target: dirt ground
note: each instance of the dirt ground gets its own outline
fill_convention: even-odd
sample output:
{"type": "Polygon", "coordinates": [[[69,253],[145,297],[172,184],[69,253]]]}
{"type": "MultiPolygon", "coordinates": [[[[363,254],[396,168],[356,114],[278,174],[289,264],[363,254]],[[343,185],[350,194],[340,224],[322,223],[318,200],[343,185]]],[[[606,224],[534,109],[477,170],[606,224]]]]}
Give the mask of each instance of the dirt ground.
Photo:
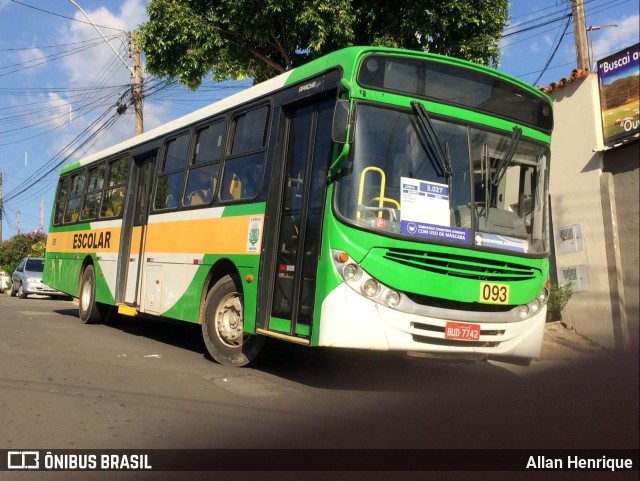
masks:
{"type": "Polygon", "coordinates": [[[542,349],[540,357],[537,361],[587,360],[596,356],[606,354],[607,350],[573,330],[568,328],[560,321],[546,323],[542,349]]]}

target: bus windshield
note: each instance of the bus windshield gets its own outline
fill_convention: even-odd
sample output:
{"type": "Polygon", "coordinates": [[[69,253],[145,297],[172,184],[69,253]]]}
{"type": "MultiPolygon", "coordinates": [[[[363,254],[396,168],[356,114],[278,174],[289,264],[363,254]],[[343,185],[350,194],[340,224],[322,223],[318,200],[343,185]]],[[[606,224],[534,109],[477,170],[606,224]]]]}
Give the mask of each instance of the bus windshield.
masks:
{"type": "Polygon", "coordinates": [[[427,120],[428,128],[417,114],[417,110],[400,110],[362,103],[357,104],[352,159],[343,169],[338,181],[336,209],[342,217],[360,227],[408,237],[415,241],[459,243],[484,248],[506,250],[532,254],[548,253],[548,210],[545,192],[548,175],[548,147],[525,139],[513,133],[501,133],[432,116],[427,120]]]}

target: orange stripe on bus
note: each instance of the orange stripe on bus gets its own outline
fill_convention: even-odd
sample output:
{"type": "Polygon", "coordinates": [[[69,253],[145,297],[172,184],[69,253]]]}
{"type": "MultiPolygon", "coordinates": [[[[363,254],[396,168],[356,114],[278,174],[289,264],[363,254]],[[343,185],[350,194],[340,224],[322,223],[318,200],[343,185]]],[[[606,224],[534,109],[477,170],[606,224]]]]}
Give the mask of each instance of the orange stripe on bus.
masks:
{"type": "Polygon", "coordinates": [[[47,240],[47,251],[54,252],[86,253],[105,252],[118,252],[120,237],[120,227],[110,227],[112,228],[90,230],[86,230],[67,232],[49,232],[47,240]]]}
{"type": "Polygon", "coordinates": [[[243,254],[247,253],[247,244],[249,221],[252,216],[232,217],[157,223],[149,224],[146,239],[145,250],[149,252],[168,253],[210,253],[243,254]]]}
{"type": "MultiPolygon", "coordinates": [[[[239,216],[233,217],[161,222],[148,224],[145,243],[145,251],[159,253],[203,253],[246,254],[250,220],[260,216],[239,216]]],[[[47,250],[51,252],[90,253],[118,252],[121,227],[111,227],[113,228],[67,232],[50,232],[47,241],[47,250]]],[[[130,255],[138,254],[142,231],[141,227],[135,227],[132,232],[130,255]]]]}

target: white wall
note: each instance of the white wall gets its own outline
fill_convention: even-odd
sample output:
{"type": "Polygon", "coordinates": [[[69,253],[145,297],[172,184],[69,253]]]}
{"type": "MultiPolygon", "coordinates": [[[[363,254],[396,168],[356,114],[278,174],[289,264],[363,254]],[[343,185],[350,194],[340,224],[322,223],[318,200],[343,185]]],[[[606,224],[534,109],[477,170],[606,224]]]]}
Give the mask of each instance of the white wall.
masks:
{"type": "Polygon", "coordinates": [[[607,258],[600,183],[602,168],[602,151],[603,147],[597,75],[592,74],[587,77],[556,89],[550,94],[555,100],[555,117],[551,156],[550,187],[554,236],[558,228],[574,225],[581,225],[583,234],[582,249],[575,252],[559,253],[560,246],[556,237],[556,261],[559,279],[563,267],[586,265],[587,287],[586,292],[575,292],[563,314],[563,320],[578,332],[604,347],[615,348],[607,258]]]}

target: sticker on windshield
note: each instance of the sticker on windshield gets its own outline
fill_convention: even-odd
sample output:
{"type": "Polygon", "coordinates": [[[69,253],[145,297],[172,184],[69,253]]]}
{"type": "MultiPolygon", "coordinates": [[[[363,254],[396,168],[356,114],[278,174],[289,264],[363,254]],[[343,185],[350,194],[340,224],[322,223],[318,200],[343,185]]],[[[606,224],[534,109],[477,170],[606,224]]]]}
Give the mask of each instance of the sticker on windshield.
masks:
{"type": "Polygon", "coordinates": [[[475,245],[521,252],[527,253],[529,248],[529,244],[527,240],[520,239],[507,236],[503,236],[481,232],[477,232],[475,236],[475,245]]]}
{"type": "Polygon", "coordinates": [[[401,177],[401,230],[403,234],[447,241],[464,242],[470,242],[470,230],[450,226],[449,187],[445,184],[438,183],[404,177],[401,177]]]}

